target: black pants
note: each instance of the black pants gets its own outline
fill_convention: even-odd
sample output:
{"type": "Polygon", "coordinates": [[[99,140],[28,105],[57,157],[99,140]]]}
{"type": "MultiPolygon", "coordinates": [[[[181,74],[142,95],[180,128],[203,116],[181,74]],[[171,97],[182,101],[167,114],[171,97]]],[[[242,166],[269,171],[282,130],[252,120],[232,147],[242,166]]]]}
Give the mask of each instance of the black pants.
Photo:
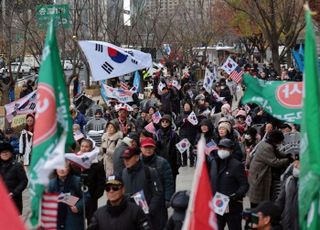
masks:
{"type": "Polygon", "coordinates": [[[224,230],[226,224],[228,225],[228,229],[231,230],[240,230],[242,229],[241,224],[242,218],[241,213],[237,212],[233,213],[227,213],[222,216],[221,216],[217,214],[218,228],[220,230],[224,230]]]}
{"type": "Polygon", "coordinates": [[[88,226],[91,221],[91,219],[96,210],[97,210],[98,206],[98,200],[94,199],[90,199],[90,200],[91,201],[87,202],[86,207],[86,216],[88,226]]]}

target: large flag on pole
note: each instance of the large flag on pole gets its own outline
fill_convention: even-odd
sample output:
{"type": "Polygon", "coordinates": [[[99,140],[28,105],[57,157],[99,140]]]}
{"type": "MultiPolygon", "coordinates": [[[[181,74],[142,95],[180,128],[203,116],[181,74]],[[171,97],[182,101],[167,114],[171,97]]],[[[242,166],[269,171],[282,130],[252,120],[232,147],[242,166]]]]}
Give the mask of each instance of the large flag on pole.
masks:
{"type": "Polygon", "coordinates": [[[54,28],[52,20],[49,25],[46,37],[45,44],[43,51],[39,75],[39,79],[37,96],[36,119],[34,131],[33,149],[29,175],[29,183],[31,203],[31,211],[30,224],[35,228],[39,223],[40,211],[42,195],[46,184],[49,180],[48,176],[55,168],[64,167],[64,157],[65,149],[69,147],[73,143],[72,122],[69,112],[69,99],[67,93],[63,72],[59,55],[59,51],[54,28]]]}
{"type": "Polygon", "coordinates": [[[93,77],[96,81],[100,80],[104,80],[123,75],[133,72],[140,69],[149,68],[152,64],[152,59],[150,54],[144,53],[140,51],[131,49],[125,49],[106,42],[96,41],[79,41],[79,44],[85,55],[88,60],[93,77]]]}
{"type": "Polygon", "coordinates": [[[19,214],[14,204],[8,194],[9,194],[3,182],[1,176],[0,179],[0,195],[1,199],[0,218],[0,229],[11,230],[25,230],[26,228],[23,224],[21,218],[20,220],[19,214]]]}
{"type": "Polygon", "coordinates": [[[320,101],[319,72],[317,60],[315,32],[313,30],[312,19],[310,9],[306,6],[306,27],[305,50],[305,69],[304,84],[303,109],[301,127],[301,143],[300,148],[301,158],[301,165],[299,183],[299,216],[300,226],[302,230],[316,230],[320,229],[319,199],[320,195],[320,115],[320,101]]]}
{"type": "Polygon", "coordinates": [[[213,194],[210,183],[208,171],[205,159],[205,140],[203,136],[202,136],[198,144],[198,151],[197,155],[198,157],[196,170],[195,171],[191,193],[185,220],[183,226],[183,230],[194,230],[198,229],[205,230],[218,230],[216,218],[213,206],[213,194]]]}
{"type": "Polygon", "coordinates": [[[245,73],[243,77],[243,83],[247,86],[243,97],[241,100],[243,104],[250,103],[254,103],[260,105],[268,113],[272,116],[280,120],[286,121],[291,123],[300,124],[301,120],[302,109],[302,90],[303,86],[302,82],[276,81],[266,81],[259,79],[253,77],[245,73]]]}

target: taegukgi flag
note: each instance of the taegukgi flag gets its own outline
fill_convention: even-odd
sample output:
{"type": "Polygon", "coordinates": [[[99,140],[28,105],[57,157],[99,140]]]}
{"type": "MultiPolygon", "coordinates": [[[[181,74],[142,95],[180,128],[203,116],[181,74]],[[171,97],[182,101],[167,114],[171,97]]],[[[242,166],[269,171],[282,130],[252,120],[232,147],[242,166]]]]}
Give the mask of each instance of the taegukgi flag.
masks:
{"type": "Polygon", "coordinates": [[[225,72],[229,75],[235,70],[238,65],[231,57],[228,57],[226,61],[221,67],[225,72]]]}
{"type": "Polygon", "coordinates": [[[98,41],[79,41],[79,44],[85,55],[89,63],[94,80],[98,81],[112,78],[127,74],[147,67],[145,66],[151,64],[147,59],[148,54],[145,54],[146,58],[144,59],[143,52],[128,49],[128,50],[116,46],[110,43],[98,41]]]}
{"type": "Polygon", "coordinates": [[[36,95],[37,97],[36,91],[34,91],[29,94],[17,100],[5,105],[6,115],[6,117],[9,123],[11,123],[14,117],[18,115],[33,113],[35,112],[36,106],[36,95]]]}

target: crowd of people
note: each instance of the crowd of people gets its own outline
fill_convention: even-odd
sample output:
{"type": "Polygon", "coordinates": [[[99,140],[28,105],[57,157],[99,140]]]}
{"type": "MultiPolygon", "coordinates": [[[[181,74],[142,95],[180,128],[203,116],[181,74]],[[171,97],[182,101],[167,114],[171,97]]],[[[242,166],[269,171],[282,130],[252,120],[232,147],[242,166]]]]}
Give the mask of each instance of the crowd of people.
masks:
{"type": "MultiPolygon", "coordinates": [[[[135,96],[133,103],[117,105],[116,101],[110,100],[108,104],[95,105],[82,114],[75,105],[70,105],[70,113],[74,123],[73,128],[75,140],[72,151],[77,155],[85,154],[98,147],[100,152],[88,170],[67,161],[65,169],[58,169],[52,176],[48,188],[49,192],[68,193],[80,199],[73,205],[59,203],[58,220],[58,229],[85,229],[85,220],[89,229],[181,229],[189,199],[189,191],[177,191],[177,177],[182,167],[195,167],[197,159],[197,144],[202,135],[206,143],[206,160],[213,194],[221,193],[229,197],[228,209],[221,215],[217,214],[218,227],[223,230],[227,224],[230,230],[242,229],[242,224],[245,196],[249,198],[251,208],[249,212],[248,225],[262,229],[298,229],[297,191],[300,165],[298,152],[287,151],[286,145],[296,145],[299,141],[298,137],[295,142],[285,142],[293,136],[299,137],[299,127],[273,118],[259,106],[252,104],[243,105],[238,99],[239,93],[242,89],[241,85],[236,85],[227,75],[220,71],[212,88],[215,93],[209,93],[197,82],[191,67],[189,73],[177,78],[178,73],[173,69],[169,71],[170,76],[164,76],[161,70],[147,80],[152,82],[153,89],[147,99],[142,100],[135,96]],[[182,139],[187,139],[191,146],[181,154],[176,146],[182,139]],[[107,204],[98,208],[98,199],[103,196],[106,191],[107,204]],[[98,141],[94,141],[90,131],[102,131],[98,141]],[[192,122],[189,118],[191,113],[195,113],[197,122],[192,122]],[[171,83],[176,78],[180,83],[180,88],[171,83]],[[168,207],[173,207],[173,215],[168,217],[168,207]],[[160,82],[165,85],[161,89],[157,88],[160,82]]],[[[20,212],[22,214],[22,193],[27,185],[27,174],[32,154],[32,138],[35,119],[33,114],[27,114],[26,125],[18,138],[11,127],[0,133],[0,174],[3,178],[11,196],[20,212]]],[[[256,77],[267,80],[278,78],[284,80],[298,78],[298,74],[283,68],[282,73],[277,74],[272,65],[260,68],[246,64],[244,70],[256,77]]]]}

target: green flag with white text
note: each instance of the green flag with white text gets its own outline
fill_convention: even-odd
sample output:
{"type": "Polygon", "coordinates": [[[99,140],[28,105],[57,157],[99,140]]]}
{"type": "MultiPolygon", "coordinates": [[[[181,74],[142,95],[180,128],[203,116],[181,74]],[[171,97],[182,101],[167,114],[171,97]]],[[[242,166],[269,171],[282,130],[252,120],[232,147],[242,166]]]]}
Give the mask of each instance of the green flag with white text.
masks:
{"type": "Polygon", "coordinates": [[[319,204],[320,190],[320,100],[319,73],[317,61],[316,44],[315,34],[313,30],[312,18],[309,10],[306,10],[306,26],[305,49],[304,89],[303,104],[303,109],[301,127],[301,136],[300,155],[301,165],[299,179],[299,215],[300,229],[305,230],[320,230],[320,208],[319,204]]]}
{"type": "Polygon", "coordinates": [[[34,130],[33,146],[31,164],[29,170],[29,185],[31,201],[31,211],[30,224],[34,227],[39,224],[40,209],[42,196],[46,185],[49,181],[49,174],[56,168],[60,168],[64,166],[64,157],[65,149],[69,147],[73,143],[72,126],[72,121],[69,112],[69,99],[67,95],[67,91],[60,59],[58,46],[55,33],[55,29],[52,22],[50,22],[46,37],[45,44],[42,55],[42,61],[40,66],[39,79],[37,94],[37,99],[36,120],[34,130]]]}
{"type": "Polygon", "coordinates": [[[246,88],[244,95],[241,101],[244,104],[250,103],[254,103],[259,105],[268,113],[272,116],[278,119],[291,123],[300,124],[301,120],[302,110],[302,91],[303,87],[302,82],[282,81],[265,81],[251,76],[247,74],[243,74],[243,83],[245,84],[246,88]]]}

